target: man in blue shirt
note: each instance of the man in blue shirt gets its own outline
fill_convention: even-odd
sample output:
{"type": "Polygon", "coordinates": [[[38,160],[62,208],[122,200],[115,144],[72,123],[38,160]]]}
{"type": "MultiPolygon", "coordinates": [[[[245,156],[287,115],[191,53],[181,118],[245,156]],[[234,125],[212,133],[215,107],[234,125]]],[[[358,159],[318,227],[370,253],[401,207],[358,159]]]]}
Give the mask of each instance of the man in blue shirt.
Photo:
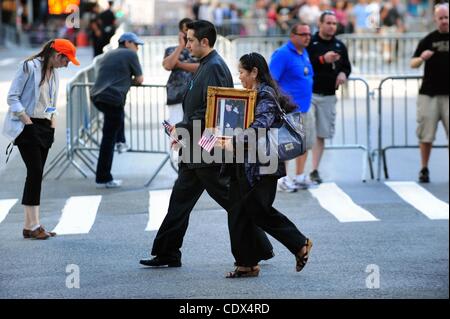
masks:
{"type": "MultiPolygon", "coordinates": [[[[298,107],[296,111],[303,113],[304,124],[306,135],[306,146],[307,150],[311,149],[315,139],[315,122],[313,112],[309,112],[312,97],[313,81],[313,70],[308,53],[305,48],[309,45],[311,37],[310,27],[306,24],[298,23],[291,28],[290,37],[289,41],[284,45],[275,51],[272,55],[269,68],[272,75],[284,92],[289,95],[298,107]]],[[[293,192],[300,188],[304,189],[308,186],[304,173],[304,169],[307,157],[307,152],[296,159],[296,176],[292,182],[287,176],[279,180],[279,189],[284,191],[293,192]]]]}

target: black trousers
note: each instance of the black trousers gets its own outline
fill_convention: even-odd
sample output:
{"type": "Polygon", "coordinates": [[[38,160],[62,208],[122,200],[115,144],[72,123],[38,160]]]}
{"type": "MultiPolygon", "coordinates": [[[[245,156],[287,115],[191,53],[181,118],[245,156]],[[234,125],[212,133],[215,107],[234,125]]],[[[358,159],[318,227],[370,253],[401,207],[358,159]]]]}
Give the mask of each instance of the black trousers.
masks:
{"type": "Polygon", "coordinates": [[[40,201],[42,184],[43,173],[49,150],[54,140],[54,129],[50,127],[51,123],[49,120],[43,119],[32,119],[33,124],[26,125],[20,135],[16,138],[15,143],[18,147],[19,151],[27,169],[27,174],[22,197],[22,204],[29,206],[36,206],[40,205],[40,201]]]}
{"type": "Polygon", "coordinates": [[[100,103],[96,103],[95,105],[104,115],[103,134],[100,149],[96,172],[96,183],[106,183],[114,179],[111,173],[111,169],[113,161],[115,144],[116,144],[118,136],[123,131],[124,119],[124,111],[123,107],[116,106],[100,103]]]}
{"type": "Polygon", "coordinates": [[[272,176],[262,176],[255,186],[251,187],[245,175],[243,166],[238,164],[236,172],[236,178],[235,182],[231,184],[231,189],[234,190],[234,196],[239,204],[235,205],[231,212],[233,223],[230,227],[230,232],[232,251],[233,255],[238,263],[243,266],[254,266],[260,260],[252,248],[253,242],[248,240],[248,235],[246,232],[246,224],[251,223],[256,225],[276,239],[286,247],[291,253],[296,254],[306,243],[306,238],[288,218],[277,210],[272,206],[275,199],[278,177],[272,176]]]}
{"type": "MultiPolygon", "coordinates": [[[[188,226],[189,218],[191,212],[204,190],[222,207],[229,212],[231,205],[228,197],[229,193],[229,177],[224,177],[220,176],[220,166],[212,166],[203,168],[191,169],[184,164],[180,164],[179,169],[178,177],[173,188],[169,204],[168,212],[159,230],[153,243],[151,254],[156,256],[176,260],[181,260],[181,253],[180,249],[182,245],[184,236],[188,226]]],[[[273,258],[273,248],[264,232],[253,224],[247,222],[247,227],[243,230],[252,237],[255,258],[259,260],[273,258]]],[[[235,221],[231,221],[231,224],[235,225],[235,221]]]]}
{"type": "Polygon", "coordinates": [[[121,127],[118,132],[117,135],[116,139],[116,143],[126,143],[125,132],[124,121],[122,121],[121,127]]]}

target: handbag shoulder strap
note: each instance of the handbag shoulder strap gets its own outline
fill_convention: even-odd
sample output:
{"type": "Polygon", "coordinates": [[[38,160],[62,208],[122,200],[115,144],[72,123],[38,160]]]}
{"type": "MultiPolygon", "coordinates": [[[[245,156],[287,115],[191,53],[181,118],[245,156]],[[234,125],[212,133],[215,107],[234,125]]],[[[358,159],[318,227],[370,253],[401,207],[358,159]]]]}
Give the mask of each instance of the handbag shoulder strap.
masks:
{"type": "MultiPolygon", "coordinates": [[[[287,114],[281,107],[276,97],[269,91],[264,89],[260,91],[263,92],[265,92],[269,94],[274,100],[278,110],[281,114],[280,116],[282,121],[286,123],[289,126],[295,131],[297,131],[297,130],[292,123],[288,120],[287,115],[287,114]]],[[[304,118],[300,117],[300,123],[303,124],[303,119],[304,118]]]]}
{"type": "Polygon", "coordinates": [[[285,119],[286,115],[286,113],[282,108],[279,103],[277,99],[269,90],[264,89],[260,91],[263,92],[264,92],[269,94],[273,99],[276,105],[278,110],[281,114],[281,118],[284,119],[285,119]]]}

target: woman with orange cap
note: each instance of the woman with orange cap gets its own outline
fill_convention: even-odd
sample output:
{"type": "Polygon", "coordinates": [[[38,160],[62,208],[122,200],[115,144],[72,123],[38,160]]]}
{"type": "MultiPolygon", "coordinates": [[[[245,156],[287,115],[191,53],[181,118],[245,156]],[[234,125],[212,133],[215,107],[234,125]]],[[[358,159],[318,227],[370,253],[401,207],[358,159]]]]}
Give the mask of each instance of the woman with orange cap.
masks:
{"type": "Polygon", "coordinates": [[[12,149],[12,144],[17,145],[27,170],[27,174],[22,199],[25,212],[25,219],[23,233],[23,238],[45,239],[57,235],[52,232],[46,231],[39,221],[39,213],[41,189],[43,170],[49,150],[54,140],[56,109],[56,100],[59,84],[59,80],[56,68],[67,67],[69,62],[79,65],[76,55],[76,48],[71,42],[65,39],[55,39],[46,43],[40,52],[26,59],[20,66],[11,84],[8,94],[7,101],[9,108],[2,133],[14,142],[7,147],[12,149]]]}

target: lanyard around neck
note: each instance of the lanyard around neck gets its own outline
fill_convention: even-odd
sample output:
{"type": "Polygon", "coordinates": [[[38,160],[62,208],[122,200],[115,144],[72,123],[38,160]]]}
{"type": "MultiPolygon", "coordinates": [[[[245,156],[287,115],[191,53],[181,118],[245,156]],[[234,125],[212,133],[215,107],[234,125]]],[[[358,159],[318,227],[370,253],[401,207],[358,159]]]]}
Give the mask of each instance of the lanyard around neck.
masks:
{"type": "Polygon", "coordinates": [[[56,87],[54,72],[55,71],[52,71],[48,80],[49,92],[50,106],[55,107],[53,104],[55,95],[56,95],[56,92],[53,92],[53,85],[55,84],[56,87]]]}

